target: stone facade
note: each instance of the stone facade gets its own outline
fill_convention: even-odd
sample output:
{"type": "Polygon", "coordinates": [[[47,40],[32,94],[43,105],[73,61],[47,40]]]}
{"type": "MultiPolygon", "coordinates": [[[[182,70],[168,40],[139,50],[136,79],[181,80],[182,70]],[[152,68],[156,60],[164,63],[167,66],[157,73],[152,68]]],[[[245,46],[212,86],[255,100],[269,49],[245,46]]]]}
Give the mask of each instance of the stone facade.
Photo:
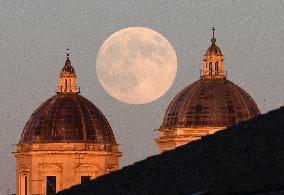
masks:
{"type": "Polygon", "coordinates": [[[121,154],[118,150],[118,145],[91,144],[71,143],[50,143],[48,144],[18,144],[17,150],[14,154],[16,158],[17,190],[17,195],[25,195],[46,194],[47,176],[56,176],[56,191],[59,191],[81,183],[81,176],[88,176],[92,179],[118,169],[119,167],[119,158],[121,154]]]}
{"type": "Polygon", "coordinates": [[[187,143],[192,141],[201,139],[204,136],[206,136],[214,133],[218,131],[227,128],[225,127],[211,127],[213,128],[207,127],[209,128],[177,128],[171,129],[167,128],[165,129],[161,128],[159,138],[155,140],[158,145],[159,145],[159,149],[161,153],[170,150],[174,149],[177,147],[187,144],[187,143]]]}

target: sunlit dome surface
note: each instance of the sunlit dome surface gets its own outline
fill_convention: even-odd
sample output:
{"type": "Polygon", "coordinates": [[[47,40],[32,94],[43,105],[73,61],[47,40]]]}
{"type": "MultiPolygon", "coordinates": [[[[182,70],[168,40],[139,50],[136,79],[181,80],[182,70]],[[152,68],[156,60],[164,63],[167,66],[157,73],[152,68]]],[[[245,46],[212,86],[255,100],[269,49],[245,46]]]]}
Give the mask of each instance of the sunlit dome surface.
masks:
{"type": "Polygon", "coordinates": [[[166,111],[162,126],[163,128],[186,127],[220,127],[233,125],[241,121],[244,121],[254,117],[260,114],[260,112],[256,104],[249,94],[232,82],[226,79],[200,79],[187,87],[176,96],[170,104],[166,111]]]}
{"type": "Polygon", "coordinates": [[[100,110],[91,102],[82,96],[77,94],[58,94],[48,99],[38,108],[37,108],[28,121],[21,135],[20,144],[29,143],[65,143],[69,142],[76,143],[83,143],[81,142],[92,143],[116,144],[116,142],[111,128],[108,122],[100,110]]]}

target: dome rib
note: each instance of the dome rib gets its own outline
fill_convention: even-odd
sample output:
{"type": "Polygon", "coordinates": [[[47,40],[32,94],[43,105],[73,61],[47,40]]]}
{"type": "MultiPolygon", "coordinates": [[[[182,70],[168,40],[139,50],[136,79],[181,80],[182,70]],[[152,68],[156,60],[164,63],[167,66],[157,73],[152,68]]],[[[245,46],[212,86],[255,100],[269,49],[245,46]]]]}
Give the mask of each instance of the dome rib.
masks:
{"type": "MultiPolygon", "coordinates": [[[[198,87],[194,85],[197,85],[198,83],[198,81],[197,81],[191,84],[187,87],[185,88],[180,92],[175,97],[170,104],[168,108],[173,108],[174,106],[172,105],[175,105],[175,109],[176,113],[178,113],[178,109],[179,110],[181,106],[177,101],[181,101],[179,100],[185,96],[183,95],[188,89],[189,88],[194,86],[195,87],[193,88],[198,87]]],[[[164,120],[163,124],[164,123],[166,119],[166,115],[167,116],[171,115],[172,113],[170,115],[170,111],[171,112],[175,112],[170,109],[167,109],[165,113],[165,116],[163,122],[164,120]]],[[[170,121],[169,121],[170,123],[172,122],[170,121]]],[[[190,95],[189,93],[188,95],[190,95]]]]}
{"type": "Polygon", "coordinates": [[[87,139],[86,130],[86,126],[84,122],[83,123],[84,119],[84,116],[81,108],[80,105],[76,99],[77,98],[73,97],[74,101],[76,101],[77,102],[76,106],[77,106],[79,113],[80,111],[80,116],[81,116],[80,118],[81,120],[80,119],[82,126],[83,139],[86,143],[87,139]]]}
{"type": "Polygon", "coordinates": [[[220,48],[215,44],[212,44],[207,50],[205,54],[205,56],[215,55],[219,56],[223,56],[223,55],[220,48]]]}
{"type": "MultiPolygon", "coordinates": [[[[54,102],[50,108],[51,109],[47,112],[52,114],[48,115],[49,117],[49,121],[51,121],[53,122],[49,124],[48,129],[51,129],[51,136],[49,137],[44,138],[46,139],[50,139],[51,141],[53,137],[56,137],[56,129],[54,129],[55,127],[55,123],[56,125],[55,121],[58,116],[58,111],[59,109],[57,107],[58,104],[60,107],[62,100],[63,99],[59,99],[59,102],[55,101],[54,102]],[[57,105],[56,104],[57,102],[57,105]]],[[[61,135],[65,135],[63,134],[65,133],[61,134],[61,135]]],[[[57,97],[56,100],[58,99],[57,97]]],[[[58,135],[60,135],[59,133],[58,135]]]]}
{"type": "MultiPolygon", "coordinates": [[[[251,118],[251,116],[248,108],[247,103],[244,99],[242,95],[240,95],[239,89],[241,89],[237,86],[236,85],[236,90],[232,92],[234,92],[236,94],[237,91],[237,95],[241,98],[238,98],[238,101],[240,101],[240,99],[241,99],[243,103],[246,107],[246,110],[248,114],[248,117],[251,118]]],[[[246,95],[248,95],[247,93],[246,95]]]]}
{"type": "MultiPolygon", "coordinates": [[[[181,108],[185,107],[189,107],[184,105],[189,105],[192,103],[196,102],[196,100],[194,99],[192,99],[189,97],[196,96],[200,87],[200,82],[197,82],[193,89],[192,88],[192,92],[187,94],[185,97],[186,102],[185,100],[183,104],[181,107],[181,108]]],[[[183,110],[183,117],[184,115],[186,116],[187,112],[188,114],[187,110],[183,110]]],[[[195,120],[195,119],[196,118],[192,119],[195,120]]],[[[186,117],[184,118],[186,119],[186,117]]]]}

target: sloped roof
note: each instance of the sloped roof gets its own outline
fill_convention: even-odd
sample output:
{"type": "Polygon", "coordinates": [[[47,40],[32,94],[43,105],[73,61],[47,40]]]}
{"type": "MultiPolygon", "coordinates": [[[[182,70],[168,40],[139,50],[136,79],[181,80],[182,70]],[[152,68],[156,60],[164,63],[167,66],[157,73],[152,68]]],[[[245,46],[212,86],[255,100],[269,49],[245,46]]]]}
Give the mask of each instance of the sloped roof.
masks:
{"type": "Polygon", "coordinates": [[[245,122],[229,127],[224,130],[195,141],[171,151],[158,155],[150,157],[120,170],[93,180],[86,184],[75,186],[67,190],[60,192],[59,195],[118,194],[190,194],[196,192],[206,192],[210,194],[215,194],[230,193],[234,194],[241,193],[258,193],[284,190],[284,184],[283,180],[284,170],[284,107],[267,113],[245,122]]]}

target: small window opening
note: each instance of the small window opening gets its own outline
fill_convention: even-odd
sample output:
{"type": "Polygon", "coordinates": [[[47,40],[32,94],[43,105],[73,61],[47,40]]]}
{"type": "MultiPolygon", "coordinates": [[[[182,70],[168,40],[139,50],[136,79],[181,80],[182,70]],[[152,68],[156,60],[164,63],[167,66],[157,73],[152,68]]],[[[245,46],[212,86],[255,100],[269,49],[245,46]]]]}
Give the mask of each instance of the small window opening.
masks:
{"type": "Polygon", "coordinates": [[[209,63],[209,67],[210,75],[211,75],[213,70],[212,67],[212,62],[209,63]]]}
{"type": "Polygon", "coordinates": [[[65,90],[64,90],[66,93],[67,89],[67,80],[65,78],[65,90]]]}
{"type": "Polygon", "coordinates": [[[90,181],[90,176],[81,176],[81,184],[82,184],[86,183],[90,181]]]}
{"type": "Polygon", "coordinates": [[[24,178],[24,194],[27,195],[28,195],[28,179],[26,175],[24,178]]]}
{"type": "Polygon", "coordinates": [[[46,181],[46,195],[55,195],[56,193],[56,176],[47,176],[46,181]]]}
{"type": "Polygon", "coordinates": [[[219,70],[218,63],[217,61],[215,64],[215,70],[216,74],[219,74],[219,70]]]}

